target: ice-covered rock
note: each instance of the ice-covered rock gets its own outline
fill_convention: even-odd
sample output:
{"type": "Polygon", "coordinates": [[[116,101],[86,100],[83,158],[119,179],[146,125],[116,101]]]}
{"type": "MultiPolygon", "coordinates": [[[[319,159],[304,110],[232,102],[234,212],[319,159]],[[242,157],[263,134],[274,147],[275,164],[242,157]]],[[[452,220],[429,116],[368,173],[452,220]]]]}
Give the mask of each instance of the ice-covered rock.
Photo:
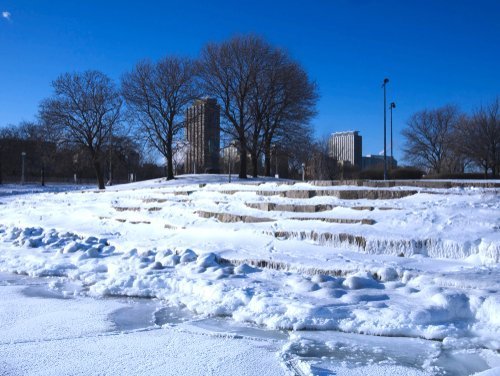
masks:
{"type": "Polygon", "coordinates": [[[169,249],[168,250],[164,250],[158,251],[155,255],[155,261],[157,261],[161,262],[162,259],[173,254],[173,251],[169,249]]]}
{"type": "MultiPolygon", "coordinates": [[[[202,254],[197,258],[196,263],[198,266],[206,268],[211,267],[219,267],[217,255],[214,253],[205,253],[207,254],[202,254]]],[[[184,262],[186,261],[181,261],[184,262]]]]}
{"type": "Polygon", "coordinates": [[[196,261],[197,257],[197,254],[193,251],[190,249],[185,249],[180,255],[180,262],[183,263],[187,263],[191,262],[196,261]]]}
{"type": "Polygon", "coordinates": [[[247,274],[259,272],[261,271],[261,269],[253,267],[245,263],[242,264],[234,268],[234,273],[237,274],[247,274]]]}
{"type": "Polygon", "coordinates": [[[377,271],[377,275],[380,281],[385,282],[390,281],[394,281],[398,279],[398,273],[395,268],[389,267],[382,267],[384,268],[379,268],[377,271]]]}
{"type": "Polygon", "coordinates": [[[159,270],[163,269],[163,266],[161,262],[155,261],[157,262],[155,262],[149,267],[154,270],[159,270]]]}
{"type": "Polygon", "coordinates": [[[355,289],[374,288],[383,288],[383,286],[373,278],[371,274],[367,272],[359,272],[351,276],[347,276],[342,285],[350,289],[357,290],[355,289]]]}
{"type": "Polygon", "coordinates": [[[93,236],[90,236],[88,237],[83,241],[87,244],[94,244],[98,242],[98,239],[97,238],[93,236]]]}
{"type": "Polygon", "coordinates": [[[175,266],[180,263],[181,256],[175,254],[171,254],[167,256],[162,258],[160,261],[164,266],[175,266]]]}
{"type": "Polygon", "coordinates": [[[75,241],[73,241],[69,243],[63,248],[62,253],[73,253],[79,250],[80,248],[80,244],[75,241]]]}

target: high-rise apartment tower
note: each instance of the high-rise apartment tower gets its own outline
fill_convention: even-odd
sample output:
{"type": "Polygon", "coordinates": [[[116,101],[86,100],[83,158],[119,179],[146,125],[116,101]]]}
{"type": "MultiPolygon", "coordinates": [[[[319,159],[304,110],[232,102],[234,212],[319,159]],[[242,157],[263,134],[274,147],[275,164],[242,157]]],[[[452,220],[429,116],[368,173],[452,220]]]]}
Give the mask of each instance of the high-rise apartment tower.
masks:
{"type": "Polygon", "coordinates": [[[186,159],[186,173],[217,173],[220,171],[219,164],[220,142],[220,108],[215,99],[211,98],[203,98],[195,101],[193,105],[187,109],[186,116],[186,139],[188,143],[186,159]]]}
{"type": "Polygon", "coordinates": [[[348,162],[357,167],[361,168],[362,164],[362,137],[360,136],[358,131],[348,131],[344,132],[340,132],[334,133],[330,136],[328,145],[329,147],[329,153],[330,157],[336,158],[338,161],[343,163],[348,162]]]}

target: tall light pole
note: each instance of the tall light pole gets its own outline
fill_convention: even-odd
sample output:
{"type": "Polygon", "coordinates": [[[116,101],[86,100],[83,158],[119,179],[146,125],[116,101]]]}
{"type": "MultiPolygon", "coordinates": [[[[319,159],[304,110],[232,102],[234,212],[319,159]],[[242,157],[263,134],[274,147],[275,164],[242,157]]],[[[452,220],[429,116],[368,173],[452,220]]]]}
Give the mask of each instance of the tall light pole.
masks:
{"type": "Polygon", "coordinates": [[[386,86],[390,79],[386,78],[385,78],[382,85],[384,92],[384,177],[383,175],[384,180],[387,180],[387,162],[386,143],[386,107],[387,109],[386,102],[386,86]]]}
{"type": "Polygon", "coordinates": [[[25,182],[25,160],[26,152],[23,151],[21,154],[22,160],[22,169],[21,184],[23,185],[25,182]]]}
{"type": "Polygon", "coordinates": [[[279,178],[278,171],[278,163],[277,152],[277,148],[276,144],[272,144],[272,149],[274,153],[275,159],[275,178],[279,178]]]}
{"type": "Polygon", "coordinates": [[[221,149],[225,152],[223,152],[223,155],[227,155],[228,159],[228,171],[229,175],[228,177],[228,181],[230,184],[232,179],[231,174],[232,174],[231,170],[232,164],[233,152],[236,147],[234,141],[232,141],[226,146],[221,149]]]}
{"type": "Polygon", "coordinates": [[[391,102],[390,105],[390,139],[391,163],[391,171],[393,167],[393,160],[394,162],[393,153],[393,109],[397,107],[396,106],[395,102],[391,102]]]}
{"type": "Polygon", "coordinates": [[[228,180],[230,184],[231,182],[231,173],[232,155],[232,144],[229,145],[228,154],[228,169],[229,175],[228,180]]]}
{"type": "Polygon", "coordinates": [[[110,133],[110,137],[109,152],[109,186],[112,186],[112,149],[112,133],[110,133]]]}

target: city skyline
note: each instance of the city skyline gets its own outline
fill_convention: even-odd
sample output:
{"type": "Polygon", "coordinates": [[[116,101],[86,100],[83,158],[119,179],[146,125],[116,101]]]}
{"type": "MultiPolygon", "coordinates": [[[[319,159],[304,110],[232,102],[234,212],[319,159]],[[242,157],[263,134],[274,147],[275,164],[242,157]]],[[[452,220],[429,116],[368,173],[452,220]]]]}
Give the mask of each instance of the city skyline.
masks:
{"type": "Polygon", "coordinates": [[[395,101],[398,107],[394,111],[394,157],[401,160],[401,132],[410,114],[425,108],[435,108],[451,103],[468,112],[494,99],[498,94],[500,74],[496,66],[500,53],[493,47],[500,44],[500,34],[495,15],[500,12],[500,5],[497,1],[420,2],[400,4],[394,1],[377,2],[365,1],[354,4],[345,1],[331,2],[321,1],[304,7],[300,2],[277,2],[270,4],[259,2],[237,4],[221,1],[208,5],[194,2],[183,4],[163,3],[140,7],[131,2],[107,2],[103,4],[93,1],[77,4],[69,4],[59,1],[49,3],[4,1],[1,5],[0,34],[3,56],[0,62],[0,127],[34,119],[40,101],[51,94],[50,84],[59,74],[90,69],[100,70],[118,82],[122,74],[130,69],[141,59],[157,59],[168,54],[196,57],[203,45],[211,41],[220,41],[238,34],[254,33],[285,49],[304,66],[311,78],[318,83],[321,98],[318,104],[318,115],[312,122],[317,138],[353,128],[363,134],[364,154],[378,154],[383,148],[383,101],[381,85],[385,76],[391,80],[387,86],[388,103],[395,101]]]}

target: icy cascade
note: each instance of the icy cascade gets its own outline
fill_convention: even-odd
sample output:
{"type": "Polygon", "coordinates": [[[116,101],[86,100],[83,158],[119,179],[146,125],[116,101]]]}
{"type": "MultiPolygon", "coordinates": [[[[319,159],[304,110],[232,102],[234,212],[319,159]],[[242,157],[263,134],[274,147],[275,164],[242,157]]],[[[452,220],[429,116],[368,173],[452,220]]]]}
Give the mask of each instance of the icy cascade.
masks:
{"type": "MultiPolygon", "coordinates": [[[[388,336],[406,336],[462,342],[465,347],[477,346],[500,349],[500,323],[498,317],[500,298],[492,291],[499,288],[498,282],[493,279],[489,291],[482,288],[447,288],[436,285],[437,276],[430,273],[420,274],[384,267],[377,272],[377,279],[372,272],[360,271],[345,276],[305,275],[265,269],[244,264],[236,266],[227,263],[214,253],[197,253],[190,249],[152,250],[140,251],[133,249],[126,251],[117,249],[104,238],[81,237],[73,233],[60,233],[55,230],[44,231],[40,228],[2,228],[0,230],[0,243],[3,249],[0,259],[0,270],[38,276],[63,276],[83,282],[90,294],[155,297],[182,305],[199,314],[229,316],[238,321],[248,321],[271,328],[333,330],[388,336]]],[[[499,275],[497,266],[479,272],[499,275]]]]}
{"type": "Polygon", "coordinates": [[[368,237],[361,235],[356,235],[345,233],[338,233],[320,232],[312,230],[313,231],[266,231],[266,235],[271,235],[279,239],[291,239],[312,241],[317,244],[350,249],[369,254],[385,254],[406,257],[417,255],[421,255],[434,258],[461,259],[477,256],[482,264],[496,264],[500,262],[500,244],[484,239],[479,239],[475,241],[467,241],[463,242],[447,239],[441,239],[437,238],[420,240],[418,239],[386,238],[368,237]]]}

